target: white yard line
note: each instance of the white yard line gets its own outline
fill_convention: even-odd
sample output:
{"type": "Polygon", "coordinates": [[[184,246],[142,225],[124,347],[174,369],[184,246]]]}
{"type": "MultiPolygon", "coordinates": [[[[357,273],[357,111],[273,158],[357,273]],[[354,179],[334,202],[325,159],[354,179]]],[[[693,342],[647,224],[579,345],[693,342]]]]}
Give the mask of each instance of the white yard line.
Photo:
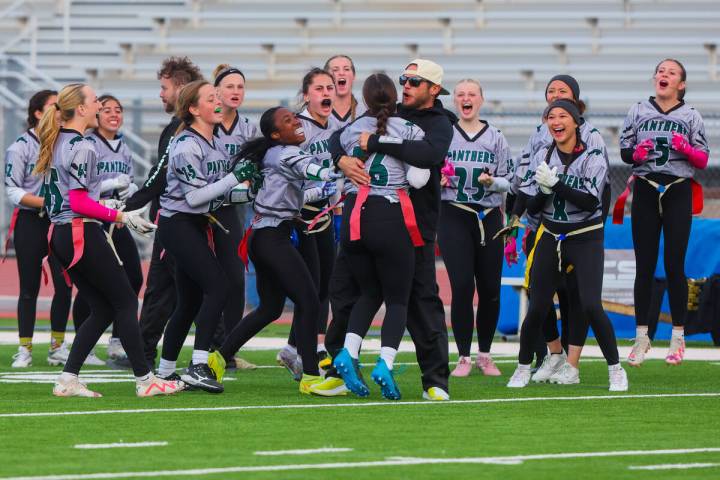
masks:
{"type": "Polygon", "coordinates": [[[144,442],[128,443],[121,442],[117,443],[95,444],[78,444],[73,447],[76,449],[100,449],[123,448],[141,448],[146,447],[167,446],[169,442],[165,441],[152,441],[148,442],[144,442]]]}
{"type": "Polygon", "coordinates": [[[367,468],[425,465],[458,464],[518,465],[526,461],[539,460],[553,460],[583,458],[612,457],[626,457],[657,455],[671,455],[716,452],[720,452],[720,448],[696,448],[694,449],[642,450],[612,451],[508,456],[502,457],[433,458],[399,458],[377,461],[282,465],[238,466],[234,467],[175,470],[157,470],[153,471],[79,474],[13,477],[0,477],[0,480],[78,480],[132,478],[144,478],[170,476],[193,476],[247,472],[290,471],[315,470],[367,468]]]}
{"type": "MultiPolygon", "coordinates": [[[[242,350],[280,350],[287,342],[287,337],[255,337],[244,346],[242,350]]],[[[720,348],[696,348],[692,347],[685,350],[685,360],[699,360],[720,361],[720,348]]],[[[517,357],[520,345],[516,342],[502,342],[498,341],[493,343],[491,351],[492,355],[517,357]]],[[[17,345],[17,332],[3,331],[0,334],[0,345],[17,345]]],[[[583,358],[602,358],[602,353],[597,345],[588,345],[583,348],[583,358]]],[[[380,351],[381,344],[379,338],[368,338],[363,343],[363,351],[380,351]]],[[[666,348],[659,347],[650,349],[646,356],[647,359],[664,359],[667,352],[666,348]]],[[[35,343],[50,343],[50,332],[36,332],[33,339],[35,343]]],[[[415,352],[414,344],[410,341],[403,341],[398,350],[402,352],[415,352]]],[[[618,347],[620,358],[627,358],[631,347],[618,347]]],[[[184,345],[191,347],[194,343],[194,335],[189,335],[186,339],[184,345]]],[[[451,341],[449,345],[450,354],[458,354],[455,343],[451,341]]],[[[109,339],[110,334],[104,334],[98,344],[106,345],[109,339]]],[[[66,336],[67,341],[71,343],[75,333],[70,332],[66,336]]],[[[477,351],[477,344],[473,343],[472,351],[477,351]]]]}
{"type": "Polygon", "coordinates": [[[660,464],[656,465],[636,466],[629,466],[628,469],[633,470],[669,470],[678,469],[682,470],[698,468],[705,468],[716,467],[720,466],[720,463],[688,463],[686,464],[660,464]]]}
{"type": "Polygon", "coordinates": [[[266,451],[258,451],[254,452],[254,455],[265,456],[275,456],[298,455],[303,455],[323,453],[340,453],[353,451],[353,448],[336,448],[326,447],[328,448],[308,449],[288,450],[266,451]]]}
{"type": "Polygon", "coordinates": [[[463,400],[433,401],[364,402],[360,400],[353,403],[332,403],[269,405],[249,405],[210,407],[151,408],[139,409],[91,410],[52,412],[2,413],[0,418],[37,417],[55,417],[85,415],[98,415],[121,414],[197,412],[218,411],[316,409],[379,407],[386,407],[397,408],[405,406],[438,406],[447,405],[511,403],[565,401],[592,401],[638,399],[656,399],[702,397],[720,397],[720,392],[709,392],[706,393],[650,394],[642,394],[632,395],[628,394],[606,395],[542,397],[519,397],[463,400]]]}

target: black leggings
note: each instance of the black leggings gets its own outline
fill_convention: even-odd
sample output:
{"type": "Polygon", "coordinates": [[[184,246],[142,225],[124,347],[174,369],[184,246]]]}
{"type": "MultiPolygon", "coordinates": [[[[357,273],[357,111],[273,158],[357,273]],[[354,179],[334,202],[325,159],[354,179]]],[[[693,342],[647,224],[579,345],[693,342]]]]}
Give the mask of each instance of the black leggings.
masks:
{"type": "Polygon", "coordinates": [[[267,227],[253,230],[249,239],[249,255],[254,265],[256,273],[256,284],[259,297],[259,304],[257,308],[244,317],[228,335],[226,340],[219,350],[225,359],[229,360],[237,350],[269,324],[281,316],[287,296],[293,301],[298,314],[296,328],[297,348],[303,362],[303,372],[309,375],[319,375],[317,348],[317,317],[319,309],[318,294],[307,266],[298,252],[293,246],[290,240],[292,225],[291,221],[286,221],[275,227],[267,227]]]}
{"type": "MultiPolygon", "coordinates": [[[[354,241],[350,241],[349,213],[343,217],[341,240],[352,275],[360,288],[361,294],[351,311],[347,331],[364,338],[380,306],[384,301],[386,309],[381,331],[381,346],[398,349],[407,325],[408,305],[414,273],[415,254],[399,203],[390,203],[386,198],[379,196],[369,196],[363,207],[360,221],[361,239],[354,241]]],[[[347,211],[352,212],[355,205],[356,195],[349,195],[345,203],[347,211]]]]}
{"type": "MultiPolygon", "coordinates": [[[[93,222],[84,223],[84,247],[82,259],[68,271],[72,281],[88,302],[92,313],[77,331],[64,372],[78,374],[87,356],[108,326],[113,322],[117,325],[119,338],[131,364],[135,376],[143,376],[150,372],[144,357],[142,341],[137,317],[138,299],[123,268],[119,264],[108,243],[101,225],[93,222]]],[[[74,251],[71,224],[61,224],[54,227],[51,244],[53,252],[65,268],[71,263],[74,251]]]]}
{"type": "Polygon", "coordinates": [[[476,291],[478,295],[478,306],[475,319],[480,352],[486,353],[490,351],[499,316],[503,252],[503,238],[491,239],[502,227],[502,214],[499,208],[494,209],[482,220],[485,233],[485,246],[481,245],[481,239],[477,215],[454,206],[447,202],[442,202],[441,211],[438,233],[438,241],[447,270],[452,291],[451,320],[455,340],[460,356],[470,356],[470,352],[473,334],[473,298],[476,291]]]}
{"type": "MultiPolygon", "coordinates": [[[[112,240],[118,255],[123,264],[123,268],[134,291],[137,297],[143,284],[143,277],[138,250],[134,240],[128,228],[120,228],[117,226],[113,229],[112,240]]],[[[90,307],[82,292],[78,292],[73,303],[73,319],[76,330],[80,328],[84,322],[90,315],[90,307]]],[[[117,326],[113,324],[112,335],[114,338],[118,336],[117,326]]],[[[109,232],[110,224],[104,224],[103,229],[109,232]]]]}
{"type": "Polygon", "coordinates": [[[212,213],[229,232],[225,233],[217,226],[213,226],[215,253],[229,281],[230,294],[227,299],[223,312],[223,322],[225,336],[237,325],[244,315],[245,301],[245,280],[244,271],[245,267],[237,252],[240,243],[244,232],[236,206],[225,206],[212,213]]]}
{"type": "MultiPolygon", "coordinates": [[[[574,268],[581,314],[572,316],[569,320],[569,345],[583,347],[588,329],[588,322],[593,328],[608,365],[618,364],[619,360],[616,341],[612,325],[603,308],[601,299],[604,263],[604,247],[603,243],[604,231],[600,229],[569,238],[562,242],[563,272],[572,264],[574,268]]],[[[544,233],[537,243],[530,278],[530,290],[528,311],[521,330],[519,364],[530,364],[532,360],[533,344],[540,331],[543,322],[547,317],[547,312],[552,308],[553,296],[563,275],[558,269],[557,241],[550,235],[544,233]]]]}
{"type": "Polygon", "coordinates": [[[647,326],[654,277],[659,251],[659,245],[661,230],[664,238],[664,263],[667,280],[670,308],[673,326],[684,326],[687,312],[688,288],[685,273],[685,258],[690,234],[692,219],[692,199],[691,182],[687,180],[669,187],[662,199],[663,212],[661,217],[658,206],[658,191],[644,180],[638,178],[634,183],[631,212],[632,218],[632,231],[636,262],[636,274],[634,288],[634,297],[637,325],[647,326]]]}
{"type": "MultiPolygon", "coordinates": [[[[36,211],[24,210],[19,210],[14,235],[14,242],[20,286],[17,309],[19,332],[19,338],[33,337],[36,316],[37,298],[39,293],[43,259],[48,253],[48,247],[47,234],[50,223],[46,217],[40,217],[36,211]]],[[[71,300],[71,288],[67,286],[62,270],[55,255],[50,255],[48,261],[53,281],[54,293],[52,300],[50,314],[51,330],[57,332],[65,332],[67,324],[71,300]]]]}
{"type": "Polygon", "coordinates": [[[158,232],[162,244],[173,257],[175,264],[175,276],[177,304],[166,328],[162,351],[162,359],[176,361],[192,324],[196,325],[194,350],[209,351],[213,336],[226,303],[228,292],[227,276],[208,243],[208,218],[202,215],[177,213],[170,217],[160,216],[158,232]]]}

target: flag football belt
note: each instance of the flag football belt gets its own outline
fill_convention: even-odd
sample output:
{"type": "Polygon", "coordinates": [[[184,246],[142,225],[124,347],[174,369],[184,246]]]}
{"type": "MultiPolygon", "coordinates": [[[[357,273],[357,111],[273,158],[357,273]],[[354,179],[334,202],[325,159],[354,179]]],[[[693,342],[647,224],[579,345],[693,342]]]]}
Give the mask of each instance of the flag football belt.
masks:
{"type": "MultiPolygon", "coordinates": [[[[76,265],[81,259],[83,255],[85,246],[84,231],[84,223],[96,223],[102,227],[102,222],[95,219],[80,217],[72,218],[71,227],[73,250],[73,257],[70,264],[65,268],[62,269],[62,274],[68,287],[72,287],[72,283],[68,273],[69,269],[76,265]]],[[[48,232],[47,240],[48,242],[48,254],[43,261],[47,261],[47,259],[51,253],[51,240],[55,225],[51,223],[48,232]]],[[[106,231],[105,233],[112,250],[119,262],[119,257],[118,257],[111,239],[110,240],[106,231]]]]}
{"type": "Polygon", "coordinates": [[[480,246],[486,246],[485,237],[485,230],[483,225],[483,221],[487,215],[495,209],[496,207],[487,208],[477,211],[467,205],[459,203],[454,202],[450,202],[450,206],[451,205],[467,212],[471,213],[477,217],[480,234],[480,246]]]}
{"type": "Polygon", "coordinates": [[[546,226],[542,232],[538,231],[538,238],[544,234],[548,234],[554,238],[557,243],[556,248],[558,259],[558,271],[562,272],[562,255],[561,246],[563,241],[570,237],[579,235],[604,228],[603,222],[599,223],[571,231],[565,234],[556,234],[548,230],[546,226]]]}
{"type": "Polygon", "coordinates": [[[662,198],[673,185],[678,184],[686,180],[691,180],[692,200],[692,214],[695,215],[702,213],[703,207],[703,192],[702,187],[698,182],[693,179],[683,178],[679,178],[667,185],[662,185],[643,176],[631,175],[627,181],[626,188],[616,201],[613,211],[613,224],[622,224],[624,211],[626,202],[631,190],[631,187],[636,178],[641,179],[649,184],[658,191],[658,210],[661,217],[663,212],[662,203],[662,198]]]}
{"type": "MultiPolygon", "coordinates": [[[[396,192],[398,196],[404,222],[409,234],[414,247],[424,246],[424,242],[418,227],[412,203],[406,190],[398,189],[396,192]]],[[[350,241],[360,240],[361,236],[360,227],[360,223],[362,208],[368,197],[370,192],[370,187],[365,185],[359,188],[354,206],[350,216],[350,241]]]]}
{"type": "Polygon", "coordinates": [[[317,214],[309,221],[299,217],[299,221],[303,223],[306,227],[302,232],[307,235],[319,233],[327,229],[332,224],[332,219],[329,213],[334,206],[329,206],[324,209],[308,204],[304,204],[302,209],[317,214]]]}

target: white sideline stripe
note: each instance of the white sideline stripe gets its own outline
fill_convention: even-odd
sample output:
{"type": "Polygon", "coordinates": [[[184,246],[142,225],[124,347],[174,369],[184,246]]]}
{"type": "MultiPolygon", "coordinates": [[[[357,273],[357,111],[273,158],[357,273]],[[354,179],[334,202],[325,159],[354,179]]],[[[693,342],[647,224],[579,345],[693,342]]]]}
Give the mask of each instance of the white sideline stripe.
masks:
{"type": "Polygon", "coordinates": [[[364,468],[438,464],[477,464],[516,465],[529,460],[543,460],[651,455],[667,455],[714,452],[720,452],[720,448],[697,448],[695,449],[641,450],[591,452],[508,456],[504,457],[430,458],[396,458],[377,461],[282,465],[240,466],[233,467],[133,472],[78,474],[14,477],[0,477],[0,480],[79,480],[174,476],[192,476],[229,473],[252,472],[336,469],[364,468]]]}
{"type": "Polygon", "coordinates": [[[122,448],[139,448],[144,447],[165,446],[169,445],[167,441],[151,441],[149,442],[123,443],[123,442],[116,443],[96,444],[78,444],[73,447],[76,449],[99,449],[122,448]]]}
{"type": "Polygon", "coordinates": [[[35,417],[51,417],[85,415],[123,414],[221,411],[264,410],[295,409],[319,409],[330,408],[424,406],[474,404],[512,403],[558,401],[594,401],[601,400],[682,398],[693,397],[720,397],[720,392],[710,392],[706,393],[650,394],[627,395],[629,394],[607,395],[575,396],[541,397],[524,397],[460,400],[436,401],[362,402],[348,403],[308,404],[265,405],[255,405],[212,407],[149,408],[143,409],[130,409],[48,412],[6,413],[0,414],[0,418],[35,417]]]}
{"type": "Polygon", "coordinates": [[[628,469],[633,470],[662,470],[683,469],[704,468],[715,467],[720,466],[720,463],[688,463],[686,464],[660,464],[656,465],[636,466],[629,466],[628,469]]]}
{"type": "Polygon", "coordinates": [[[321,453],[334,453],[349,452],[354,450],[351,448],[320,448],[316,449],[308,449],[288,450],[266,451],[258,451],[254,452],[254,455],[265,456],[273,456],[296,455],[301,455],[321,453]]]}

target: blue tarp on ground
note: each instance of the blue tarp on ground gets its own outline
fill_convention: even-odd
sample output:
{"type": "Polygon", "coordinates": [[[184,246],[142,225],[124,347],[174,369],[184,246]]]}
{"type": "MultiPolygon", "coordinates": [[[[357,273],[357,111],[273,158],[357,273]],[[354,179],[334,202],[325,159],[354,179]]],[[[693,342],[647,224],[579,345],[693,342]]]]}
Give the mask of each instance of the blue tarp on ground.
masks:
{"type": "MultiPolygon", "coordinates": [[[[686,275],[691,278],[701,278],[720,273],[720,219],[694,219],[686,259],[686,275]]],[[[518,316],[518,293],[511,287],[503,287],[501,303],[501,316],[498,328],[504,334],[517,334],[518,316]]],[[[610,218],[606,224],[605,243],[605,249],[626,249],[632,251],[633,247],[630,218],[626,217],[623,225],[612,225],[610,218]]],[[[611,313],[609,316],[615,328],[616,334],[619,338],[633,338],[635,333],[635,325],[634,318],[629,316],[611,313]]],[[[524,273],[526,258],[522,253],[518,264],[512,267],[504,266],[503,277],[521,277],[524,273]]],[[[661,339],[669,339],[671,326],[660,322],[656,338],[661,339]]],[[[661,240],[659,259],[655,277],[661,278],[665,276],[663,261],[663,244],[661,240]]],[[[711,341],[710,334],[688,337],[694,340],[704,340],[711,341]]],[[[666,292],[661,311],[669,313],[669,306],[666,292]]]]}

